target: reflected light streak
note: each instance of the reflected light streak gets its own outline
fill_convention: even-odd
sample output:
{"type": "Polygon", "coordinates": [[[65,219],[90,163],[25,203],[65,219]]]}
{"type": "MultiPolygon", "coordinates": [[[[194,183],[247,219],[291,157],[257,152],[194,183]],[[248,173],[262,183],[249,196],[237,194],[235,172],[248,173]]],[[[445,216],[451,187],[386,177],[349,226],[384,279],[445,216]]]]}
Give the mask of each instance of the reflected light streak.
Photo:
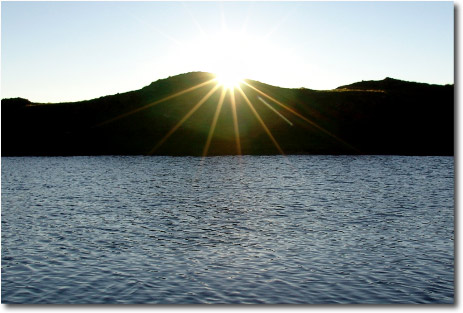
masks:
{"type": "Polygon", "coordinates": [[[261,91],[255,87],[244,81],[242,82],[260,94],[274,102],[305,121],[311,125],[315,127],[321,131],[335,139],[341,143],[358,152],[360,152],[360,151],[351,145],[325,129],[309,119],[297,112],[291,108],[285,105],[274,98],[261,91]]]}
{"type": "Polygon", "coordinates": [[[237,113],[235,97],[234,92],[234,88],[233,88],[231,89],[230,90],[230,97],[232,108],[233,122],[235,135],[235,139],[237,150],[237,154],[240,155],[242,154],[241,150],[241,146],[239,134],[238,120],[237,113]]]}
{"type": "Polygon", "coordinates": [[[206,143],[206,144],[203,151],[203,157],[205,157],[206,156],[209,149],[212,138],[217,122],[220,113],[224,100],[227,89],[226,88],[222,88],[222,92],[219,100],[217,106],[210,129],[206,143]]]}
{"type": "Polygon", "coordinates": [[[293,123],[290,121],[284,116],[279,112],[263,99],[259,96],[258,95],[258,99],[274,112],[285,121],[291,126],[293,126],[293,123]]]}
{"type": "Polygon", "coordinates": [[[141,107],[128,112],[117,116],[113,118],[100,123],[95,126],[95,127],[99,127],[113,122],[120,119],[131,115],[141,111],[149,108],[160,103],[164,102],[181,95],[192,91],[201,87],[210,84],[216,79],[212,79],[194,86],[176,93],[174,94],[153,102],[141,107]]]}
{"type": "Polygon", "coordinates": [[[212,88],[191,110],[166,134],[154,147],[149,153],[150,155],[154,153],[175,131],[197,110],[203,103],[207,101],[210,97],[219,87],[218,83],[217,85],[212,88]]]}
{"type": "Polygon", "coordinates": [[[276,147],[283,156],[284,154],[284,152],[283,151],[276,140],[273,136],[268,128],[250,101],[245,94],[243,90],[239,87],[237,88],[236,88],[241,94],[248,105],[258,120],[265,131],[276,147]]]}

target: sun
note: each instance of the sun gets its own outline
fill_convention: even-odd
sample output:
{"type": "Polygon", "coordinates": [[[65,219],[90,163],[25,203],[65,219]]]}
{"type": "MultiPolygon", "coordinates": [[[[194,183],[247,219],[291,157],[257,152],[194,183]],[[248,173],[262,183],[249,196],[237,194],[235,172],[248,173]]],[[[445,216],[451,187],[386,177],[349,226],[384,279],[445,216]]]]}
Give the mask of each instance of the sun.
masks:
{"type": "Polygon", "coordinates": [[[221,71],[215,74],[217,79],[216,80],[218,84],[227,89],[232,89],[240,87],[241,81],[242,83],[242,78],[237,74],[233,71],[221,71]]]}

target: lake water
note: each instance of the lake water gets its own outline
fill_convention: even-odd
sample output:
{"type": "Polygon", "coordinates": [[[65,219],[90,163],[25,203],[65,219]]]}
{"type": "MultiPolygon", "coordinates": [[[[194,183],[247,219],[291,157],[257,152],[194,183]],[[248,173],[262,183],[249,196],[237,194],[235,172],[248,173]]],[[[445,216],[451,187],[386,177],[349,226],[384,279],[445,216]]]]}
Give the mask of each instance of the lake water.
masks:
{"type": "Polygon", "coordinates": [[[257,156],[200,158],[188,157],[110,157],[3,157],[1,167],[2,299],[3,303],[355,303],[454,303],[454,158],[449,157],[357,156],[257,156]]]}

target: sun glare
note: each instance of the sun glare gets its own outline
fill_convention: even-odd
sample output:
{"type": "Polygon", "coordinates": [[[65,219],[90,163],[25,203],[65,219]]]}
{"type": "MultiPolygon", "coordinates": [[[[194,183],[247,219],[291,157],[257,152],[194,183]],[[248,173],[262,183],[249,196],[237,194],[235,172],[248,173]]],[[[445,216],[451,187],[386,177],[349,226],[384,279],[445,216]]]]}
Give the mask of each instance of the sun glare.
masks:
{"type": "Polygon", "coordinates": [[[233,89],[239,87],[242,80],[239,76],[232,72],[224,72],[220,73],[216,73],[216,79],[219,85],[220,85],[227,89],[233,89]]]}

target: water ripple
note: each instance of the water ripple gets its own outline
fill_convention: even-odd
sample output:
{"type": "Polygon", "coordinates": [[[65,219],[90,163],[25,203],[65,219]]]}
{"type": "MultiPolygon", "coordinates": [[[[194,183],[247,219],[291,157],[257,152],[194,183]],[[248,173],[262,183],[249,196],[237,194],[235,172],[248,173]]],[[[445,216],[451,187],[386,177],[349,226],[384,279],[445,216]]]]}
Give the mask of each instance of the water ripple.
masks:
{"type": "Polygon", "coordinates": [[[311,156],[213,157],[204,159],[189,157],[113,157],[2,158],[2,303],[377,303],[454,303],[454,192],[454,158],[443,157],[355,156],[311,156]]]}

